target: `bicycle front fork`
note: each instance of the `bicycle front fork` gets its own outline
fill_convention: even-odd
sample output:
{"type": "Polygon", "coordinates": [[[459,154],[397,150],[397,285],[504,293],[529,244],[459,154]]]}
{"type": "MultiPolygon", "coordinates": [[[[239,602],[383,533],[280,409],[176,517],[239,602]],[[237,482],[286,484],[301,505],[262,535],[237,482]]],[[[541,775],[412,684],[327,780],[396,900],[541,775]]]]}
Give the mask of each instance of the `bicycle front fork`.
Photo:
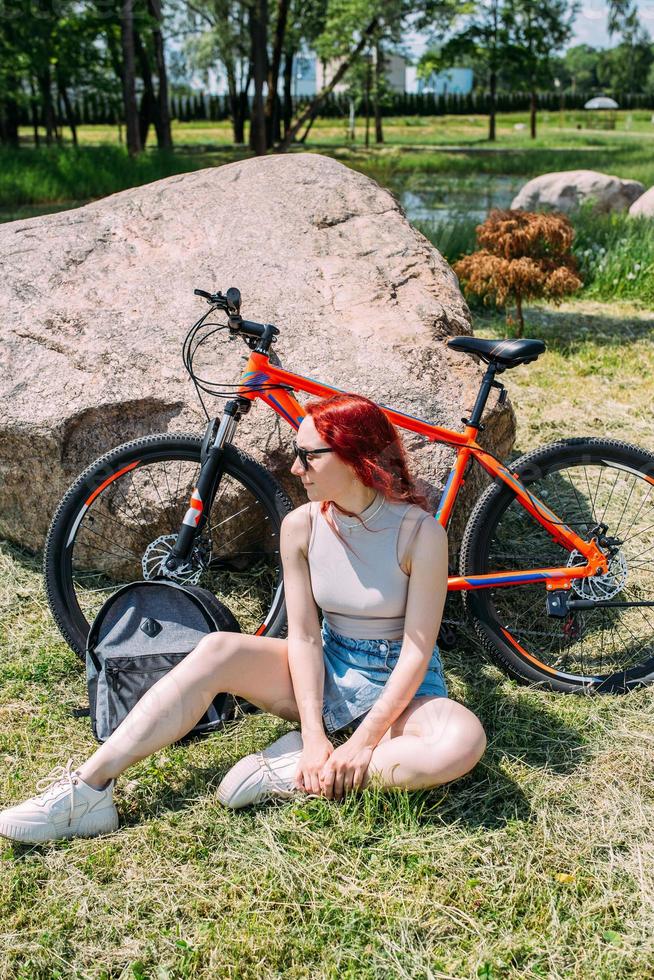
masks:
{"type": "Polygon", "coordinates": [[[203,438],[201,454],[201,466],[197,483],[192,492],[188,507],[177,535],[176,542],[164,565],[170,574],[188,562],[192,552],[194,541],[205,525],[224,471],[223,458],[223,448],[232,441],[238,421],[250,408],[250,400],[243,398],[234,398],[227,402],[221,419],[214,418],[209,421],[203,438]]]}

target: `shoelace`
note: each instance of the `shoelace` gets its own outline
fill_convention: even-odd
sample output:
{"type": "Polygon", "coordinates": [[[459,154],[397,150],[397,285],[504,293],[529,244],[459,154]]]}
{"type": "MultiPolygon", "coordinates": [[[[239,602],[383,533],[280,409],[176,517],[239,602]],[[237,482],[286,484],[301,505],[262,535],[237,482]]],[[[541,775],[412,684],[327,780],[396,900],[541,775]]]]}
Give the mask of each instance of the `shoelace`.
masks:
{"type": "MultiPolygon", "coordinates": [[[[289,792],[289,786],[281,776],[273,769],[266,756],[265,757],[262,752],[258,753],[260,761],[269,773],[273,789],[282,792],[289,792]]],[[[298,793],[302,792],[291,784],[291,791],[298,793]]]]}
{"type": "Polygon", "coordinates": [[[71,770],[73,765],[73,759],[70,757],[65,766],[61,765],[57,766],[46,776],[37,781],[36,788],[41,791],[40,796],[42,802],[46,802],[48,795],[53,791],[67,783],[70,789],[70,811],[68,821],[70,827],[74,813],[74,786],[78,782],[73,777],[71,770]]]}

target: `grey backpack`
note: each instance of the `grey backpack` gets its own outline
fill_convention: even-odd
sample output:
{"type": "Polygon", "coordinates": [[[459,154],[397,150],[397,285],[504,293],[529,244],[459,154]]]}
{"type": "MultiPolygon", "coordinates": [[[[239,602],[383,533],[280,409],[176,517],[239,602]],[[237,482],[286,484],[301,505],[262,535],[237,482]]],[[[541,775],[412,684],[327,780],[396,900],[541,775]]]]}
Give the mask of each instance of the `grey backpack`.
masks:
{"type": "MultiPolygon", "coordinates": [[[[98,742],[105,741],[149,688],[184,658],[206,634],[218,631],[241,632],[239,624],[231,612],[208,590],[194,585],[183,585],[166,580],[150,580],[131,583],[117,590],[102,606],[90,628],[86,649],[86,674],[93,734],[98,742]]],[[[220,729],[233,714],[235,701],[229,693],[220,693],[186,737],[220,729]]]]}

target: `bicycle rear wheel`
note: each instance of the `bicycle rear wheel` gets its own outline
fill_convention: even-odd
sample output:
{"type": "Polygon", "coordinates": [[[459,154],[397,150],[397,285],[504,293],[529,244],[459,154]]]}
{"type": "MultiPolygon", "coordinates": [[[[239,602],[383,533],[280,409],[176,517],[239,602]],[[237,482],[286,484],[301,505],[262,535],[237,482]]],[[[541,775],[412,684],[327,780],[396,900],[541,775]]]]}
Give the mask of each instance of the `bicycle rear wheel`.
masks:
{"type": "MultiPolygon", "coordinates": [[[[83,659],[89,627],[103,602],[126,582],[157,577],[162,559],[171,550],[198,478],[201,459],[201,439],[191,434],[164,433],[145,437],[119,446],[90,465],[67,491],[53,518],[44,549],[44,571],[48,600],[55,620],[70,647],[83,659]]],[[[174,581],[193,582],[211,590],[235,615],[244,633],[280,636],[286,623],[279,541],[281,521],[294,505],[268,472],[243,451],[229,444],[224,450],[224,471],[206,525],[195,541],[190,562],[170,576],[174,581]]]]}
{"type": "MultiPolygon", "coordinates": [[[[518,473],[523,484],[585,541],[598,534],[620,543],[601,545],[609,557],[609,573],[604,576],[574,581],[568,598],[590,600],[591,608],[571,611],[562,619],[548,614],[546,589],[539,583],[464,592],[462,601],[489,656],[507,673],[522,683],[537,684],[559,692],[620,693],[654,680],[654,605],[602,606],[600,602],[654,603],[654,454],[619,441],[596,439],[568,439],[546,446],[511,463],[511,470],[518,473]]],[[[585,563],[582,556],[565,550],[525,511],[508,485],[497,482],[487,489],[478,502],[467,525],[461,549],[461,576],[585,563]]]]}

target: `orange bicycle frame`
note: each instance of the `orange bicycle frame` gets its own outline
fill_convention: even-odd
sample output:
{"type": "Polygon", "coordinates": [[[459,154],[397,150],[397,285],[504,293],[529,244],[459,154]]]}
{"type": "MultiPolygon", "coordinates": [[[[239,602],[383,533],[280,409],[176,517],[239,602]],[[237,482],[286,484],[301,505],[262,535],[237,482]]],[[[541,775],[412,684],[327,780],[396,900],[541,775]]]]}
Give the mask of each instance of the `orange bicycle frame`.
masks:
{"type": "MultiPolygon", "coordinates": [[[[467,425],[461,434],[380,404],[381,409],[396,427],[425,435],[430,441],[447,443],[456,449],[456,459],[444,487],[435,517],[446,528],[464,478],[464,473],[469,460],[473,458],[493,477],[508,485],[521,505],[562,547],[571,552],[575,550],[586,558],[587,565],[508,571],[470,576],[449,576],[448,591],[504,587],[520,584],[544,583],[547,589],[570,589],[572,580],[608,573],[607,559],[593,539],[589,542],[581,538],[525,487],[519,477],[476,443],[478,426],[467,425]]],[[[271,363],[267,354],[252,352],[242,375],[236,396],[251,400],[260,399],[296,430],[306,414],[292,393],[281,386],[278,392],[270,389],[270,385],[277,384],[324,398],[344,390],[288,371],[271,363]],[[266,390],[257,390],[264,384],[266,390]]]]}

